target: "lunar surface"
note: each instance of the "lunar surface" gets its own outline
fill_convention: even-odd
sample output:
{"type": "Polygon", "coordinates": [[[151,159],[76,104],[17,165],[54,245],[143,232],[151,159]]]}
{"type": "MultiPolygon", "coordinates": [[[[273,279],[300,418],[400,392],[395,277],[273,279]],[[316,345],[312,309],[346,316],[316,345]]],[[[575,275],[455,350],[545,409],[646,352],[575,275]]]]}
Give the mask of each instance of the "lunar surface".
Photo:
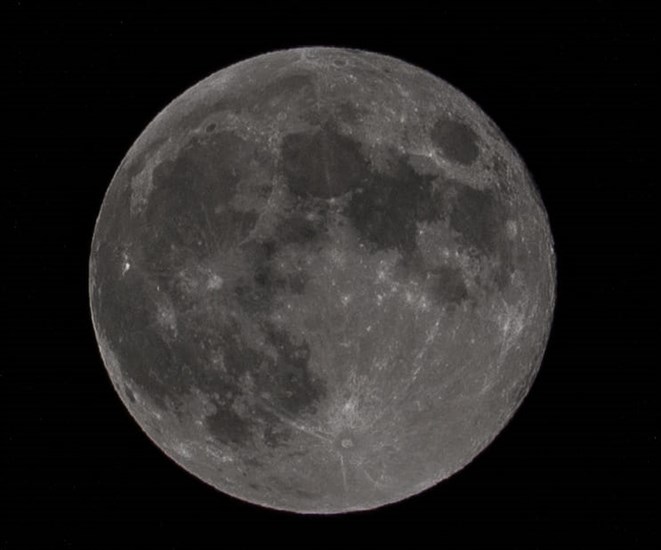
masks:
{"type": "Polygon", "coordinates": [[[544,206],[524,163],[494,123],[466,96],[431,73],[391,57],[352,49],[302,48],[264,54],[216,72],[175,99],[144,130],[119,166],[103,201],[92,242],[89,283],[92,318],[102,357],[114,386],[128,410],[150,439],[187,471],[225,493],[261,506],[303,513],[337,513],[378,507],[419,493],[465,467],[504,427],[527,393],[538,371],[550,329],[555,297],[555,264],[552,239],[544,206]]]}

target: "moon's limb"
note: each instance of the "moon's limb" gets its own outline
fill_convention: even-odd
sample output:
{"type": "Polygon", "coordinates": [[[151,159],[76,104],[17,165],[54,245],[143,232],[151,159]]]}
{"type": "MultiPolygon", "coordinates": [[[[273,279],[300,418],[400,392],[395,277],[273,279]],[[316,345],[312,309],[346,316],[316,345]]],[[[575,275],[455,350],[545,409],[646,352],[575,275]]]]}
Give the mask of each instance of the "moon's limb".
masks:
{"type": "Polygon", "coordinates": [[[90,297],[93,322],[103,358],[116,390],[135,419],[157,445],[185,469],[224,492],[263,506],[308,513],[333,513],[377,507],[416,494],[464,467],[497,435],[521,403],[537,373],[550,328],[555,297],[554,252],[546,212],[525,165],[497,127],[473,102],[442,80],[394,58],[361,51],[332,48],[307,48],[276,52],[242,62],[210,76],[177,98],[155,118],[132,146],[113,178],[97,220],[90,259],[90,297]]]}

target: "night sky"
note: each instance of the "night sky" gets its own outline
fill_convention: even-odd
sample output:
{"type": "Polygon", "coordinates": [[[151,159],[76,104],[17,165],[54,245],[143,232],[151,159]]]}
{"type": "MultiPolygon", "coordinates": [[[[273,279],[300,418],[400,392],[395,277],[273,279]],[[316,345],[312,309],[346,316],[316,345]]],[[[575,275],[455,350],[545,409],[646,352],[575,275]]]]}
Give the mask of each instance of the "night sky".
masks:
{"type": "Polygon", "coordinates": [[[3,130],[6,144],[1,223],[4,255],[1,291],[5,356],[0,363],[2,438],[0,548],[22,548],[42,542],[42,548],[97,547],[117,534],[128,544],[145,536],[161,548],[239,545],[329,544],[335,536],[344,547],[511,547],[652,547],[659,543],[659,169],[659,8],[653,3],[574,2],[565,6],[542,2],[386,3],[377,6],[355,3],[277,2],[267,8],[241,1],[236,8],[185,3],[144,8],[122,2],[7,2],[0,9],[5,62],[3,130]],[[414,498],[370,512],[330,517],[301,516],[263,509],[225,496],[182,470],[148,440],[117,398],[99,355],[89,313],[87,271],[92,232],[104,193],[125,153],[149,121],[176,96],[206,76],[230,64],[271,50],[312,45],[355,47],[391,55],[424,68],[453,84],[477,103],[497,123],[525,161],[538,186],[549,215],[557,255],[558,293],[554,324],[542,366],[532,390],[509,425],[475,461],[447,481],[414,498]]]}

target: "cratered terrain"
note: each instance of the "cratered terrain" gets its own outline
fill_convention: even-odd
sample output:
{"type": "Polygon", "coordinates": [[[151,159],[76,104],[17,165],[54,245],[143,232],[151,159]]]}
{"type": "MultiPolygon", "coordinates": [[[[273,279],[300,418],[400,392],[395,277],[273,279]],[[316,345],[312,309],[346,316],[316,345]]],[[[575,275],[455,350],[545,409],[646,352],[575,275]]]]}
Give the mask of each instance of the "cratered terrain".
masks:
{"type": "Polygon", "coordinates": [[[554,251],[546,212],[526,166],[498,128],[474,102],[438,77],[393,57],[357,50],[314,47],[273,52],[243,61],[211,75],[179,96],[150,123],[125,156],[107,191],[97,222],[91,249],[89,284],[92,317],[101,353],[115,389],[138,424],[163,451],[186,470],[225,493],[262,506],[305,513],[334,513],[373,508],[422,492],[465,466],[500,432],[525,397],[537,373],[549,334],[555,297],[554,251]]]}

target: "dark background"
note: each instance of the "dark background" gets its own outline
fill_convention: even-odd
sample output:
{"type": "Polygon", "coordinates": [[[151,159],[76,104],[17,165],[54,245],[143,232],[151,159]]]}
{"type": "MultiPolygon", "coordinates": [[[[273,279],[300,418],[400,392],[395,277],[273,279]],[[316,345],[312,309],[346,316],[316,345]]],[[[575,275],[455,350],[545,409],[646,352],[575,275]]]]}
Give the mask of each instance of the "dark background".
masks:
{"type": "Polygon", "coordinates": [[[395,3],[272,2],[271,8],[239,1],[236,8],[156,5],[141,8],[131,4],[5,2],[0,12],[3,60],[10,62],[3,81],[4,176],[2,180],[2,273],[3,351],[0,369],[2,440],[0,548],[26,547],[39,537],[48,542],[45,547],[97,547],[118,534],[124,547],[146,535],[160,548],[196,548],[203,540],[215,545],[324,545],[336,537],[347,547],[395,545],[406,549],[424,546],[604,547],[637,548],[659,543],[659,127],[659,3],[469,3],[430,2],[426,7],[408,1],[395,3]],[[88,311],[87,262],[94,223],[106,189],[125,152],[150,120],[171,100],[205,76],[232,63],[272,50],[305,45],[349,46],[389,54],[432,71],[470,96],[496,121],[529,165],[548,209],[557,250],[558,300],[551,338],[539,376],[518,414],[489,448],[450,480],[409,500],[370,512],[328,517],[306,517],[263,509],[227,497],[183,471],[146,438],[115,395],[99,355],[88,311]]]}

